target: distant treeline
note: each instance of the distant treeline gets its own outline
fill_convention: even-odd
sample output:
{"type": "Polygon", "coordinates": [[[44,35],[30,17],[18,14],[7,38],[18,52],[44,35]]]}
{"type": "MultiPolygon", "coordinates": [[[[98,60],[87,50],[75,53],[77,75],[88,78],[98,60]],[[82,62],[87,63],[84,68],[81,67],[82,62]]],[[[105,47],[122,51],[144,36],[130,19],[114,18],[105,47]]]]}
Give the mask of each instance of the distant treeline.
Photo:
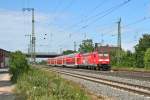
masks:
{"type": "MultiPolygon", "coordinates": [[[[118,50],[116,49],[110,51],[111,57],[111,64],[112,66],[121,67],[127,67],[144,68],[150,68],[150,34],[144,34],[140,39],[136,45],[134,46],[135,50],[131,52],[130,50],[124,51],[126,50],[121,49],[120,53],[119,62],[118,61],[118,50]]],[[[63,51],[63,54],[69,54],[77,52],[90,52],[94,50],[94,45],[92,39],[86,39],[88,40],[83,40],[81,44],[80,43],[78,51],[69,50],[63,51]]]]}
{"type": "Polygon", "coordinates": [[[128,67],[143,68],[150,68],[150,34],[144,34],[142,38],[141,37],[137,45],[134,46],[135,50],[135,51],[132,52],[128,50],[128,51],[121,50],[120,56],[120,60],[118,64],[117,53],[116,51],[111,51],[111,63],[113,66],[124,67],[128,67]]]}

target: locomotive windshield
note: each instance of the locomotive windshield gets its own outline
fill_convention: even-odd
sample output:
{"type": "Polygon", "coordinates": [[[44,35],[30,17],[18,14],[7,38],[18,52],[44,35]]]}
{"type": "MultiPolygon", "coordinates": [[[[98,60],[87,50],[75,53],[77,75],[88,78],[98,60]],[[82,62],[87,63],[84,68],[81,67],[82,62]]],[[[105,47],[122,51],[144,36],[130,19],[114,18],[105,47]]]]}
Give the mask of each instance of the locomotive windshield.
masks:
{"type": "Polygon", "coordinates": [[[104,54],[104,57],[108,57],[108,54],[104,54]]]}
{"type": "Polygon", "coordinates": [[[108,57],[110,55],[106,54],[99,54],[99,56],[104,57],[108,57]]]}

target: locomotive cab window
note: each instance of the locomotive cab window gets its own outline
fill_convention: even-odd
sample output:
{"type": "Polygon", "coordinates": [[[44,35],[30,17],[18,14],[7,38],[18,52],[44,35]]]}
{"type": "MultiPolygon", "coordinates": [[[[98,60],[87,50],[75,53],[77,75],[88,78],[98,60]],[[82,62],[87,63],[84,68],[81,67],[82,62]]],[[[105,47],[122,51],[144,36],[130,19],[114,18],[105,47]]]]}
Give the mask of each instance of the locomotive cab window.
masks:
{"type": "Polygon", "coordinates": [[[99,54],[99,56],[103,56],[103,54],[99,54]]]}
{"type": "Polygon", "coordinates": [[[104,54],[105,57],[108,57],[108,54],[104,54]]]}

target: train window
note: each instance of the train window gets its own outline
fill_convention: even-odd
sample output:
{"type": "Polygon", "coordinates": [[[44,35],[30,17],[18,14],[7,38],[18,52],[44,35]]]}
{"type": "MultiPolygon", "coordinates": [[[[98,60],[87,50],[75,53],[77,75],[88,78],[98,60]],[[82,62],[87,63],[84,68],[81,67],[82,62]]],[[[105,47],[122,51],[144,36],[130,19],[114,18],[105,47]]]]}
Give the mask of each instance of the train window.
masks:
{"type": "Polygon", "coordinates": [[[99,56],[103,56],[103,54],[99,54],[99,56]]]}
{"type": "Polygon", "coordinates": [[[109,56],[107,55],[109,54],[104,54],[105,57],[109,56]]]}

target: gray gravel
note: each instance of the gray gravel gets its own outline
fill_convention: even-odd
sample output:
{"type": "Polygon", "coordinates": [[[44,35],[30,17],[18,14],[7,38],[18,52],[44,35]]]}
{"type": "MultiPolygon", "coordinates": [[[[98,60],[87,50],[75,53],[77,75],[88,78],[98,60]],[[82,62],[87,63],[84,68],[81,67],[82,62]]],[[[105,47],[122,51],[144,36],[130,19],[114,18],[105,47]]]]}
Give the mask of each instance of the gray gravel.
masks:
{"type": "Polygon", "coordinates": [[[0,94],[0,100],[15,100],[15,96],[13,94],[3,93],[4,94],[0,94]]]}
{"type": "MultiPolygon", "coordinates": [[[[141,85],[142,86],[150,87],[150,81],[141,81],[141,80],[137,80],[137,79],[126,78],[125,77],[123,78],[118,76],[118,77],[116,76],[101,75],[101,73],[96,73],[95,75],[94,73],[88,73],[89,76],[100,77],[101,78],[109,79],[109,80],[115,80],[115,81],[126,82],[126,83],[136,84],[136,85],[141,85]]],[[[78,74],[84,74],[84,75],[87,75],[87,73],[86,72],[81,72],[76,70],[70,70],[71,72],[78,73],[78,74]]],[[[68,70],[65,69],[61,69],[61,70],[68,71],[68,70]]],[[[60,70],[60,69],[59,69],[60,70]]]]}
{"type": "MultiPolygon", "coordinates": [[[[101,95],[102,96],[111,98],[111,100],[150,100],[150,96],[148,97],[147,97],[137,94],[122,90],[121,90],[108,86],[97,83],[96,83],[89,81],[81,79],[66,75],[62,75],[62,77],[67,79],[70,80],[71,80],[80,84],[87,88],[88,90],[98,95],[101,95]]],[[[70,73],[71,72],[88,75],[91,76],[99,77],[107,79],[119,81],[123,82],[127,82],[128,83],[140,85],[150,87],[150,82],[148,81],[144,81],[133,79],[124,78],[113,76],[102,75],[99,73],[100,74],[95,73],[97,74],[92,73],[80,72],[76,70],[69,70],[70,73]]],[[[68,71],[67,69],[58,69],[61,70],[68,71]]],[[[55,68],[57,69],[59,68],[55,68]]]]}
{"type": "Polygon", "coordinates": [[[150,100],[150,97],[147,97],[133,93],[132,93],[125,91],[121,90],[108,86],[100,84],[85,80],[77,78],[70,76],[65,75],[61,75],[63,78],[73,81],[82,85],[89,90],[89,91],[98,95],[100,95],[104,97],[111,98],[108,100],[112,99],[110,100],[150,100]]]}

